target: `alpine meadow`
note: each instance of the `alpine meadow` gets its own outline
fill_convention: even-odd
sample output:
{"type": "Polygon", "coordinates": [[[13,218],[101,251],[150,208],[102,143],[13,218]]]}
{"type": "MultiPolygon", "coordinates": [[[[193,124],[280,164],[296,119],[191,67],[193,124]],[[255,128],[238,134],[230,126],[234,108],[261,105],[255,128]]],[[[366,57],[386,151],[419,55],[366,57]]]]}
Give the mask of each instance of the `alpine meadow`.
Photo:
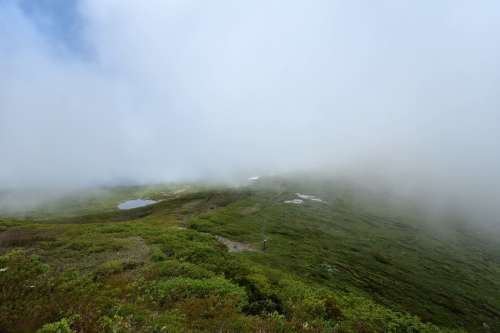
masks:
{"type": "Polygon", "coordinates": [[[0,0],[0,333],[300,333],[500,333],[500,3],[495,1],[297,0],[245,1],[155,0],[0,0]]]}

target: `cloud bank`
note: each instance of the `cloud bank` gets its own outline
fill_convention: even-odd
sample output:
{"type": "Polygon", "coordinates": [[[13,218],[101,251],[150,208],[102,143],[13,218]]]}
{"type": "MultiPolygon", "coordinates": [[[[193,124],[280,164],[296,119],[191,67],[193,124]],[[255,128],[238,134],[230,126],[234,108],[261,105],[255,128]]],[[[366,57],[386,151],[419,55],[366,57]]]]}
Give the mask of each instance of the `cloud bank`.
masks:
{"type": "Polygon", "coordinates": [[[436,191],[455,195],[465,193],[463,200],[487,201],[491,207],[500,196],[500,5],[495,1],[460,2],[408,1],[183,1],[81,0],[73,3],[74,16],[58,16],[58,2],[42,1],[39,10],[27,10],[26,1],[3,1],[0,9],[0,188],[31,186],[71,186],[133,181],[138,182],[224,177],[240,173],[277,172],[313,168],[346,168],[386,178],[403,188],[431,187],[436,191]]]}

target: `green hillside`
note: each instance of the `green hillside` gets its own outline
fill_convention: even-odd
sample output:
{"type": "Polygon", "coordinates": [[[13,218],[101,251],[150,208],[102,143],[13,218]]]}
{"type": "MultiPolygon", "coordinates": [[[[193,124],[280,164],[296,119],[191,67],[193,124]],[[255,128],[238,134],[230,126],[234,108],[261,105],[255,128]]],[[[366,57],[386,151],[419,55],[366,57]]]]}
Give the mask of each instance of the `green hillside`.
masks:
{"type": "Polygon", "coordinates": [[[21,217],[3,217],[0,221],[0,332],[257,332],[500,332],[500,242],[465,228],[462,223],[447,221],[439,227],[410,206],[394,206],[370,194],[363,196],[346,186],[329,182],[295,181],[274,178],[261,180],[239,188],[200,186],[166,186],[114,188],[89,194],[71,196],[21,217]],[[162,200],[151,206],[121,211],[115,209],[118,202],[140,197],[162,200]],[[288,201],[301,198],[296,193],[317,196],[303,198],[301,203],[288,201]]]}

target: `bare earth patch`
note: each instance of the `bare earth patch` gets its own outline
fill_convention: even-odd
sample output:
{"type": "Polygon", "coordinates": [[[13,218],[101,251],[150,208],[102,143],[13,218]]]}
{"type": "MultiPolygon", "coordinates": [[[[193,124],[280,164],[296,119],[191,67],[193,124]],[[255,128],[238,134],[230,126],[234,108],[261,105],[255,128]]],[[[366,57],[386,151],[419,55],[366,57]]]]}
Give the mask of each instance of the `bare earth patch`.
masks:
{"type": "Polygon", "coordinates": [[[229,252],[233,252],[252,251],[254,252],[259,251],[253,246],[245,243],[233,241],[223,237],[219,236],[215,236],[216,239],[227,247],[229,252]]]}
{"type": "Polygon", "coordinates": [[[244,216],[253,214],[259,211],[260,210],[260,206],[258,205],[253,205],[255,206],[245,207],[241,209],[240,210],[240,214],[244,216]]]}

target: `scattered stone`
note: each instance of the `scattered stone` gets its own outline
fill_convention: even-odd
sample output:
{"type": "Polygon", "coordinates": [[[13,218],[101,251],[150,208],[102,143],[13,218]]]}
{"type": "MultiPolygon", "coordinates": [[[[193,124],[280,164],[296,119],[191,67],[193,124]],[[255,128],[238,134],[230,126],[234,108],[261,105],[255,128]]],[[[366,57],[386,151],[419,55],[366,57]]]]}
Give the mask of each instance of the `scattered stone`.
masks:
{"type": "Polygon", "coordinates": [[[182,226],[175,226],[172,228],[179,230],[187,230],[187,228],[182,226]]]}

